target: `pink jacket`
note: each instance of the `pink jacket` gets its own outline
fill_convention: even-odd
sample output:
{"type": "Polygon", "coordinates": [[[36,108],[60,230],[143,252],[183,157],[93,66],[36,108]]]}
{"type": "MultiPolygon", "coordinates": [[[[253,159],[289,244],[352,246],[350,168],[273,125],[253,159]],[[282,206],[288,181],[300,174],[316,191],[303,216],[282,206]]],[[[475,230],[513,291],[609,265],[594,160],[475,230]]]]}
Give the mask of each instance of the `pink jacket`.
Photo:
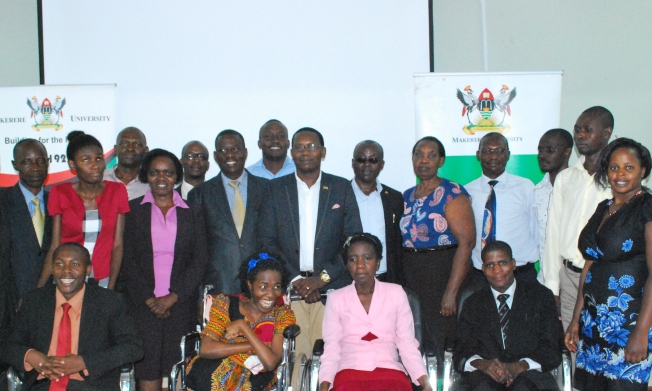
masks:
{"type": "Polygon", "coordinates": [[[326,381],[332,383],[337,372],[344,369],[371,371],[377,368],[397,369],[408,373],[414,383],[427,372],[414,335],[413,316],[405,293],[401,286],[395,284],[376,281],[369,312],[366,313],[357,295],[354,283],[330,293],[327,299],[323,322],[323,336],[325,347],[321,360],[319,375],[320,382],[326,381]],[[370,332],[379,338],[367,342],[361,338],[370,332]],[[403,365],[398,360],[400,354],[403,365]]]}

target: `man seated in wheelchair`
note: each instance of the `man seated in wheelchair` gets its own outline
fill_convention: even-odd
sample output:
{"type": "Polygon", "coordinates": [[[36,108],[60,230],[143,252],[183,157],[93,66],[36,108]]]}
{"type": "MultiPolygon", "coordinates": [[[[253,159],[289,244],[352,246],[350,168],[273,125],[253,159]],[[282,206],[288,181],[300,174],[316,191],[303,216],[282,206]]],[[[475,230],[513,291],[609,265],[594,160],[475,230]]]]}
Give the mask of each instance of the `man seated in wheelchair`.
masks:
{"type": "Polygon", "coordinates": [[[240,267],[239,276],[243,293],[235,296],[219,295],[215,298],[211,307],[209,322],[202,332],[199,354],[188,366],[187,386],[194,391],[235,391],[266,390],[272,387],[276,380],[275,371],[282,358],[283,331],[287,327],[296,323],[295,315],[287,304],[282,302],[282,294],[288,283],[288,272],[282,260],[261,252],[245,260],[240,267]]]}
{"type": "Polygon", "coordinates": [[[375,276],[382,257],[382,244],[376,236],[366,233],[357,233],[348,238],[343,247],[343,258],[354,283],[329,293],[324,313],[323,326],[324,352],[321,358],[319,377],[321,391],[335,390],[340,391],[368,390],[412,391],[412,382],[419,383],[425,390],[432,391],[424,364],[414,332],[413,318],[406,293],[401,286],[376,280],[375,276]]]}
{"type": "Polygon", "coordinates": [[[142,359],[143,354],[142,342],[138,337],[132,319],[128,316],[126,306],[120,294],[93,284],[86,284],[85,279],[91,272],[90,254],[87,249],[77,243],[64,243],[55,250],[52,259],[54,284],[34,290],[25,297],[18,315],[18,319],[5,347],[5,360],[18,370],[26,371],[22,389],[47,390],[79,390],[83,389],[106,390],[119,390],[120,366],[142,359]]]}
{"type": "Polygon", "coordinates": [[[552,291],[537,282],[517,282],[514,277],[515,263],[510,245],[501,241],[487,243],[481,253],[484,273],[490,285],[478,291],[465,300],[457,327],[457,344],[453,359],[455,367],[462,375],[462,380],[455,385],[454,390],[558,390],[558,385],[550,371],[560,365],[562,358],[559,343],[562,329],[552,291]]]}

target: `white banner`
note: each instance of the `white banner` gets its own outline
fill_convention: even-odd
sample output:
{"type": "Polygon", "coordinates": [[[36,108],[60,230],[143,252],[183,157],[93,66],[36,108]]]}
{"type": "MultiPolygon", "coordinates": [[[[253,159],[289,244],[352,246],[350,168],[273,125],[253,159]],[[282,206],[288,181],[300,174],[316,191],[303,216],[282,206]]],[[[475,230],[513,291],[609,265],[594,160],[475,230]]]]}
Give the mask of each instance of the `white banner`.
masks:
{"type": "Polygon", "coordinates": [[[436,136],[445,145],[447,153],[452,156],[475,155],[479,140],[488,132],[499,132],[508,138],[512,154],[536,154],[539,139],[545,131],[559,126],[561,91],[561,72],[550,72],[546,73],[467,73],[447,74],[441,73],[419,74],[414,76],[415,86],[416,128],[418,138],[428,135],[436,136]]]}
{"type": "Polygon", "coordinates": [[[115,85],[60,86],[0,87],[0,133],[2,140],[0,147],[0,186],[10,186],[18,182],[18,176],[11,163],[13,159],[13,149],[17,142],[25,138],[33,138],[39,140],[46,147],[50,161],[49,174],[46,184],[58,183],[74,177],[69,169],[66,157],[67,140],[65,135],[74,130],[81,130],[96,137],[104,147],[105,158],[109,161],[112,157],[116,134],[115,121],[115,85]]]}

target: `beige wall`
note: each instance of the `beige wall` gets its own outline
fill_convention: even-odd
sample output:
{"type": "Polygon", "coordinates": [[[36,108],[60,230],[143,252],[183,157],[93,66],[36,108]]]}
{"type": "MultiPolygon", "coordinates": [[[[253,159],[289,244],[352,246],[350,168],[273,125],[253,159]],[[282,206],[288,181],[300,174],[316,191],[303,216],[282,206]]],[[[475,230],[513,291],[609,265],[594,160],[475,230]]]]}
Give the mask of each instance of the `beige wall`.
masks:
{"type": "MultiPolygon", "coordinates": [[[[581,111],[593,105],[603,105],[612,111],[616,119],[615,133],[620,136],[632,137],[652,148],[652,132],[648,131],[652,117],[646,113],[650,101],[646,96],[652,92],[652,24],[648,21],[652,12],[652,1],[638,0],[613,2],[590,0],[487,0],[488,71],[540,71],[563,70],[561,126],[570,130],[581,111]]],[[[483,70],[482,38],[480,0],[434,0],[435,72],[475,72],[483,70]]],[[[39,83],[37,18],[36,0],[0,0],[0,86],[31,85],[39,83]]]]}
{"type": "MultiPolygon", "coordinates": [[[[570,131],[580,113],[589,106],[602,105],[611,110],[615,118],[615,134],[635,139],[652,148],[652,134],[649,130],[652,117],[646,113],[648,94],[652,93],[652,24],[648,21],[652,11],[652,2],[643,0],[613,2],[589,0],[546,0],[542,1],[520,0],[486,0],[487,13],[488,71],[563,71],[562,91],[561,126],[570,131]]],[[[434,0],[435,72],[475,72],[483,70],[482,30],[480,0],[434,0]]]]}

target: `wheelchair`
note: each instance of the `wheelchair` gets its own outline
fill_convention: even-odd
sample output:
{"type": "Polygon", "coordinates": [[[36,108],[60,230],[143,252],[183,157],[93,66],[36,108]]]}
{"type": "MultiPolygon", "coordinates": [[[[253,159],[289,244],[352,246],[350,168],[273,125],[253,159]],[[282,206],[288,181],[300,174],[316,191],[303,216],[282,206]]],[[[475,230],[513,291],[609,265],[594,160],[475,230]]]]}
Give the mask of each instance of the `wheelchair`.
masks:
{"type": "MultiPolygon", "coordinates": [[[[181,359],[178,363],[174,365],[171,371],[168,384],[169,391],[187,391],[186,376],[186,369],[191,360],[199,353],[201,334],[201,330],[205,327],[208,322],[210,314],[210,309],[213,301],[214,295],[210,293],[213,289],[213,285],[206,285],[203,290],[203,311],[201,322],[197,326],[197,330],[182,336],[180,343],[181,353],[181,359]]],[[[270,391],[287,391],[290,386],[291,379],[295,361],[295,340],[300,332],[299,326],[295,324],[286,328],[283,333],[283,345],[282,358],[277,368],[276,378],[277,382],[275,387],[270,391]]],[[[287,297],[290,298],[290,287],[288,287],[287,297]]]]}
{"type": "MultiPolygon", "coordinates": [[[[297,383],[298,391],[317,391],[319,388],[319,378],[320,358],[324,350],[324,341],[320,339],[315,342],[313,349],[312,356],[309,358],[302,355],[299,359],[300,370],[297,383]]],[[[415,332],[415,337],[419,343],[420,349],[423,345],[423,328],[420,303],[417,295],[412,291],[404,287],[413,316],[415,332]]],[[[437,391],[437,386],[440,381],[437,376],[437,371],[438,365],[444,364],[437,362],[436,354],[431,351],[422,351],[422,355],[431,387],[437,391]]],[[[452,363],[452,353],[449,361],[452,363]]]]}
{"type": "MultiPolygon", "coordinates": [[[[120,391],[136,391],[136,387],[133,366],[132,364],[128,364],[121,367],[121,371],[119,383],[120,391]]],[[[7,379],[8,391],[21,391],[23,384],[23,375],[22,371],[17,371],[11,366],[6,369],[7,379]]]]}

